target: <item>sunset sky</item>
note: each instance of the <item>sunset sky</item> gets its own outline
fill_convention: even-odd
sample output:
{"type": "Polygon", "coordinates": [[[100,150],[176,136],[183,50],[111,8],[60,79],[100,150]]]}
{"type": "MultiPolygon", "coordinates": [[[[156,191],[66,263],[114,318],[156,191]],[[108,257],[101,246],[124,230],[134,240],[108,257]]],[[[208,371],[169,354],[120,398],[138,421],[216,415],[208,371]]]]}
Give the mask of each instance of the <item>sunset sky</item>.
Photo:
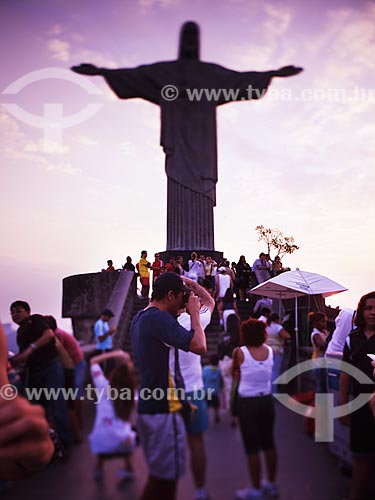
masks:
{"type": "MultiPolygon", "coordinates": [[[[100,77],[81,77],[65,69],[85,61],[107,68],[128,67],[176,58],[180,25],[187,20],[197,21],[201,28],[201,59],[240,71],[265,71],[291,64],[304,67],[305,71],[297,77],[273,80],[269,93],[257,102],[230,103],[218,109],[218,163],[217,206],[215,210],[215,247],[234,261],[243,253],[251,264],[263,249],[254,229],[258,225],[277,228],[294,237],[301,250],[283,259],[284,265],[326,275],[350,290],[326,300],[329,304],[355,308],[361,295],[374,289],[375,263],[375,165],[374,2],[358,0],[235,0],[219,1],[175,0],[93,1],[54,0],[35,2],[17,0],[0,3],[2,70],[0,76],[0,208],[1,212],[0,313],[3,322],[9,322],[9,303],[18,298],[29,301],[34,312],[51,313],[61,320],[61,280],[69,275],[99,271],[110,257],[119,268],[128,254],[137,262],[144,247],[151,257],[166,246],[166,177],[164,171],[164,155],[160,146],[159,107],[140,100],[119,101],[100,77]],[[55,127],[49,135],[40,127],[44,110],[74,117],[59,137],[55,127]]],[[[69,321],[60,322],[69,330],[69,321]]]]}

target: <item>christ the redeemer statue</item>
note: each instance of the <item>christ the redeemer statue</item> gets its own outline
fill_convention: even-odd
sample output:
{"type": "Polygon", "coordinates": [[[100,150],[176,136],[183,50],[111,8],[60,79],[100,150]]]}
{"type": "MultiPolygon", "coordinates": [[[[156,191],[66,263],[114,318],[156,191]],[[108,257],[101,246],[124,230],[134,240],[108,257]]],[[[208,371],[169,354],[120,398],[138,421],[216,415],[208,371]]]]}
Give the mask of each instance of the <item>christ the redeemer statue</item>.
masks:
{"type": "Polygon", "coordinates": [[[188,22],[183,25],[180,35],[179,56],[177,60],[145,65],[134,68],[113,70],[100,68],[90,64],[82,64],[71,69],[77,73],[87,75],[101,75],[120,99],[141,98],[160,106],[161,110],[161,144],[166,156],[166,173],[168,178],[167,219],[167,251],[184,250],[214,250],[214,233],[213,210],[215,199],[217,176],[217,152],[216,107],[235,100],[239,101],[263,97],[273,77],[286,77],[298,74],[303,70],[289,65],[278,70],[265,72],[237,72],[215,64],[201,62],[199,56],[199,26],[193,22],[188,22]],[[191,89],[214,91],[222,89],[215,99],[203,94],[200,99],[191,100],[191,89]],[[238,94],[232,97],[225,92],[231,89],[238,94]],[[173,89],[177,89],[178,97],[174,99],[173,89]]]}

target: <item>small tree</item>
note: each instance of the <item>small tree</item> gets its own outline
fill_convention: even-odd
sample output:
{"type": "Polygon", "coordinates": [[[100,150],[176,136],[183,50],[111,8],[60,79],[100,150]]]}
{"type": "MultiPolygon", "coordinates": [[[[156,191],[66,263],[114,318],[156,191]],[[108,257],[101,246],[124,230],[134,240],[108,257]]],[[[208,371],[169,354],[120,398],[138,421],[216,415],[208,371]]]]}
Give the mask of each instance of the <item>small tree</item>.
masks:
{"type": "Polygon", "coordinates": [[[275,249],[277,255],[281,258],[287,254],[291,254],[300,248],[295,244],[293,236],[286,237],[279,229],[266,228],[262,225],[260,225],[255,228],[258,234],[258,241],[264,241],[267,246],[267,253],[270,254],[272,248],[275,249]]]}

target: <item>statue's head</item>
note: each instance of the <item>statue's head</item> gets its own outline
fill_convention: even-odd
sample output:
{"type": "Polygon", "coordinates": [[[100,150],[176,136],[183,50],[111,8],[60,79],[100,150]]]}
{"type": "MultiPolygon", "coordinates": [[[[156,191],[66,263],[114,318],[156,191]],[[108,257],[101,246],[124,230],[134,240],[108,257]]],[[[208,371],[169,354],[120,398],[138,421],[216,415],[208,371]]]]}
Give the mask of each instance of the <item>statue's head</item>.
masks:
{"type": "Polygon", "coordinates": [[[179,53],[178,58],[184,60],[200,60],[199,28],[198,24],[194,22],[190,21],[183,24],[180,33],[179,49],[179,53]]]}

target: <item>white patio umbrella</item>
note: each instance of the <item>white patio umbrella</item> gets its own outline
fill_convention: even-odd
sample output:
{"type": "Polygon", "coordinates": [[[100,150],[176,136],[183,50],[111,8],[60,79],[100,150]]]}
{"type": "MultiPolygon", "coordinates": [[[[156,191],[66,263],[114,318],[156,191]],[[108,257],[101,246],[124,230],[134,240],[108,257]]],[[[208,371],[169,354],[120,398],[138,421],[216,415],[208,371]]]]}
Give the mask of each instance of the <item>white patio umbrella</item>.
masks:
{"type": "Polygon", "coordinates": [[[298,306],[297,301],[298,297],[305,295],[321,295],[325,297],[348,290],[348,289],[328,278],[322,275],[305,271],[300,271],[298,268],[294,271],[287,271],[258,285],[250,290],[250,293],[278,299],[286,299],[295,298],[295,321],[296,355],[296,362],[299,363],[298,315],[298,306]]]}

